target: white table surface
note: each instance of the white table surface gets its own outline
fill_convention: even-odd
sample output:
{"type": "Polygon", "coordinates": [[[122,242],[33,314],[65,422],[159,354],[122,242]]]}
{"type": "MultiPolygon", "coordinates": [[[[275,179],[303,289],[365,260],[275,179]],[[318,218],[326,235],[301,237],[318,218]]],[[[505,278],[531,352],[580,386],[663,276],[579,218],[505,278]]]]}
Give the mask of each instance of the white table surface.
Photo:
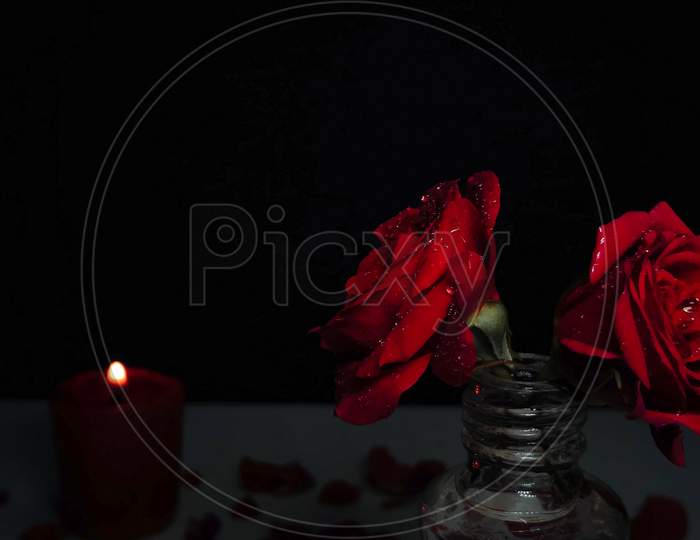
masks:
{"type": "MultiPolygon", "coordinates": [[[[300,461],[316,478],[319,485],[329,479],[345,479],[361,484],[363,460],[372,446],[388,446],[401,461],[412,462],[422,459],[439,459],[454,465],[466,458],[460,440],[460,410],[456,407],[401,406],[393,416],[378,424],[360,427],[346,425],[331,415],[331,405],[292,405],[196,404],[186,406],[184,461],[218,488],[235,496],[243,493],[237,485],[236,472],[239,458],[244,455],[275,462],[300,461]]],[[[690,516],[690,538],[700,538],[700,507],[697,494],[700,466],[700,438],[686,432],[687,469],[673,467],[657,451],[644,424],[625,420],[618,412],[595,410],[590,412],[586,429],[588,450],[581,463],[585,468],[608,483],[621,495],[630,515],[634,515],[648,495],[669,495],[683,502],[690,516]]],[[[27,526],[55,519],[56,483],[53,450],[47,403],[39,401],[0,401],[0,488],[10,492],[10,501],[0,512],[0,539],[15,539],[27,526]]],[[[293,518],[334,523],[408,517],[413,508],[400,508],[389,514],[380,508],[381,496],[365,489],[358,504],[342,509],[324,507],[316,502],[317,490],[292,498],[254,496],[265,509],[293,518]]],[[[181,539],[189,517],[211,512],[220,515],[223,528],[218,538],[263,539],[269,533],[261,525],[233,519],[203,496],[183,487],[178,517],[170,528],[154,539],[181,539]]],[[[400,538],[417,538],[414,533],[400,538]]]]}

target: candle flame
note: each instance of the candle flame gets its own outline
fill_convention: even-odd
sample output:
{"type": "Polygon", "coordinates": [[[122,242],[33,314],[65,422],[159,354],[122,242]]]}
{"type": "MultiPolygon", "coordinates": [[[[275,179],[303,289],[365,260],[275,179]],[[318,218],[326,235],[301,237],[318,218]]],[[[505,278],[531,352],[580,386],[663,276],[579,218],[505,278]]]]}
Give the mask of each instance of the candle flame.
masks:
{"type": "Polygon", "coordinates": [[[117,386],[122,386],[126,385],[127,381],[127,374],[125,366],[121,362],[115,361],[110,364],[107,373],[107,378],[110,384],[117,386]]]}

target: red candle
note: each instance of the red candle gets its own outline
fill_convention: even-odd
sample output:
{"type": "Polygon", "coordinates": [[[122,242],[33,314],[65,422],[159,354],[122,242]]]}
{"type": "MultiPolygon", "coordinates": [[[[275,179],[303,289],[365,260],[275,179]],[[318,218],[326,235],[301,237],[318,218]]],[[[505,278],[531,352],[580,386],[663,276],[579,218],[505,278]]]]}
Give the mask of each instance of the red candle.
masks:
{"type": "Polygon", "coordinates": [[[127,368],[115,361],[106,374],[109,388],[100,372],[95,371],[79,374],[59,385],[52,399],[52,406],[59,473],[61,514],[68,527],[87,537],[102,540],[126,540],[157,532],[166,526],[173,517],[177,501],[178,479],[159,458],[172,468],[177,469],[177,463],[167,452],[180,456],[184,391],[181,383],[173,378],[144,369],[127,368]],[[137,415],[144,421],[148,429],[143,426],[137,415]],[[156,455],[147,447],[146,442],[155,451],[156,455]]]}

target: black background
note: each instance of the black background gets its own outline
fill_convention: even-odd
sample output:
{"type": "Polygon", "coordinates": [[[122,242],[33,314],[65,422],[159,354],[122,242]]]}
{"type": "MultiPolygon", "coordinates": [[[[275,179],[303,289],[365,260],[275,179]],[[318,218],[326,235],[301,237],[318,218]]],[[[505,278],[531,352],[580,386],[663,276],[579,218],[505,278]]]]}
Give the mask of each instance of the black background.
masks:
{"type": "MultiPolygon", "coordinates": [[[[566,137],[546,110],[512,75],[478,52],[444,35],[403,22],[349,16],[294,24],[257,34],[215,56],[187,76],[157,105],[132,140],[116,172],[103,210],[97,254],[97,293],[106,339],[112,356],[177,375],[186,381],[190,398],[208,400],[326,400],[332,397],[333,359],[319,350],[308,329],[325,321],[335,310],[312,304],[293,292],[289,308],[272,304],[269,248],[263,247],[244,269],[209,273],[207,307],[187,306],[188,207],[196,203],[236,203],[247,208],[263,227],[285,230],[293,247],[309,235],[331,228],[358,236],[416,200],[433,183],[490,168],[502,178],[503,206],[497,229],[512,233],[497,271],[497,285],[510,311],[516,349],[544,352],[549,348],[553,307],[562,291],[586,269],[598,220],[591,188],[566,137]],[[273,228],[264,217],[270,203],[286,208],[286,220],[273,228]]],[[[53,13],[8,13],[4,16],[2,137],[3,161],[9,168],[2,180],[5,285],[0,397],[42,397],[70,373],[95,366],[81,312],[79,270],[80,236],[90,191],[104,153],[126,115],[159,76],[194,47],[232,25],[291,3],[248,3],[216,7],[74,5],[53,13]]],[[[479,31],[512,52],[544,80],[576,119],[601,165],[616,215],[667,200],[694,230],[699,230],[694,159],[693,108],[683,103],[696,67],[688,14],[591,5],[507,7],[463,1],[407,4],[446,16],[479,31]]],[[[327,249],[314,258],[313,277],[326,288],[339,288],[358,262],[327,249]]],[[[427,378],[405,398],[424,401],[454,400],[457,393],[427,378]]]]}

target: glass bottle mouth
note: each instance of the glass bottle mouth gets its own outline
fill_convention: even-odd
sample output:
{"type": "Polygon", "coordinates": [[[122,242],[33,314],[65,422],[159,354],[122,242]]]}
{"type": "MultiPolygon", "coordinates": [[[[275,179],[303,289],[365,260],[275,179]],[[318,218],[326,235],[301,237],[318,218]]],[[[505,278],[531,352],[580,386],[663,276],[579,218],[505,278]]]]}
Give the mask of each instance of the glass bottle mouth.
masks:
{"type": "Polygon", "coordinates": [[[585,440],[580,430],[585,420],[585,411],[566,385],[555,380],[549,370],[546,356],[521,353],[512,365],[494,366],[476,371],[463,394],[463,444],[477,459],[517,467],[547,468],[569,466],[576,462],[585,448],[585,440]]]}

